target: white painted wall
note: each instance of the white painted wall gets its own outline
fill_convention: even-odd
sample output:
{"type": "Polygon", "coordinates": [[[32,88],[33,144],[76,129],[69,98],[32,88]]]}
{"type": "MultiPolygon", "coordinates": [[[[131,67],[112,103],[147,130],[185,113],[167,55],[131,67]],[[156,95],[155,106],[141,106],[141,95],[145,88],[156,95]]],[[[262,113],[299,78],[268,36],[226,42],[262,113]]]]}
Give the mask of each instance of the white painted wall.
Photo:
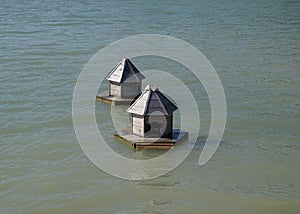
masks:
{"type": "Polygon", "coordinates": [[[121,86],[113,84],[110,83],[110,89],[109,93],[111,97],[112,96],[121,97],[121,86]]]}
{"type": "Polygon", "coordinates": [[[133,115],[132,120],[132,126],[133,124],[132,130],[133,134],[134,134],[144,137],[144,118],[141,118],[135,117],[133,115]]]}

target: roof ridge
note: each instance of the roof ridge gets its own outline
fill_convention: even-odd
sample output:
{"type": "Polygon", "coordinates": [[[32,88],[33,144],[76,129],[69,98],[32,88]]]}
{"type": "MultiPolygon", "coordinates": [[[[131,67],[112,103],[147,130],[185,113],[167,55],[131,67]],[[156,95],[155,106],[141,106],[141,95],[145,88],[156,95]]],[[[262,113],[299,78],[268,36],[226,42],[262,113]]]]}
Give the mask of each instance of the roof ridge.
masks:
{"type": "Polygon", "coordinates": [[[139,81],[145,78],[145,77],[135,66],[128,58],[122,58],[122,59],[113,69],[107,76],[106,79],[110,81],[121,83],[131,78],[133,78],[136,80],[134,81],[139,81]],[[122,66],[121,69],[117,69],[121,66],[122,66]]]}
{"type": "Polygon", "coordinates": [[[157,99],[161,106],[163,111],[165,112],[161,112],[165,114],[168,113],[165,106],[162,101],[160,97],[159,98],[159,94],[161,94],[161,92],[159,91],[155,91],[156,93],[155,94],[157,98],[157,99]]]}
{"type": "Polygon", "coordinates": [[[177,106],[167,97],[165,95],[159,91],[158,91],[160,96],[161,96],[171,104],[177,109],[177,106]]]}
{"type": "MultiPolygon", "coordinates": [[[[149,90],[150,93],[148,97],[147,97],[145,110],[144,111],[143,113],[144,115],[148,113],[148,109],[149,105],[150,102],[148,101],[152,98],[153,94],[153,91],[151,90],[149,90]]],[[[146,93],[148,90],[145,90],[146,93]]]]}
{"type": "Polygon", "coordinates": [[[157,89],[153,89],[150,84],[148,84],[145,89],[142,93],[137,99],[127,110],[127,112],[140,115],[148,115],[154,112],[150,111],[152,110],[155,111],[155,109],[161,109],[161,114],[162,112],[165,116],[170,114],[177,109],[177,106],[170,100],[161,92],[157,89]]]}
{"type": "MultiPolygon", "coordinates": [[[[112,70],[106,75],[105,79],[108,79],[116,70],[120,65],[122,63],[123,59],[126,59],[124,58],[115,66],[114,66],[112,70]]],[[[123,68],[124,70],[124,67],[123,68]]]]}
{"type": "Polygon", "coordinates": [[[133,108],[136,103],[140,100],[141,100],[141,99],[145,93],[147,91],[143,91],[137,99],[128,107],[126,111],[128,112],[129,110],[133,108]]]}

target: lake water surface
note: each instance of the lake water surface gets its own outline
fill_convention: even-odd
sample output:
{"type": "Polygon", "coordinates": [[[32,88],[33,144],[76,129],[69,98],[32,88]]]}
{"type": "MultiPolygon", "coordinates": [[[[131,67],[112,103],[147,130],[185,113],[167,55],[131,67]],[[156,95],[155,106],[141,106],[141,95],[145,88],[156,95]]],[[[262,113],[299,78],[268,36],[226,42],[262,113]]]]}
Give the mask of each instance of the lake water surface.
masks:
{"type": "MultiPolygon", "coordinates": [[[[99,1],[27,1],[23,0],[13,1],[3,0],[0,9],[0,43],[1,47],[0,70],[0,160],[0,213],[299,213],[300,207],[300,69],[300,2],[291,0],[217,1],[99,1]],[[178,168],[160,178],[144,181],[126,181],[111,176],[100,170],[91,163],[80,148],[72,124],[72,95],[78,77],[85,64],[96,52],[110,43],[128,36],[145,33],[170,35],[188,42],[200,50],[214,66],[222,82],[227,99],[228,117],[225,132],[220,146],[211,160],[201,168],[198,164],[198,159],[208,133],[210,116],[209,103],[202,85],[189,76],[183,75],[184,68],[167,60],[155,57],[131,59],[141,71],[151,69],[169,71],[179,75],[192,91],[198,103],[201,116],[201,126],[200,135],[192,152],[178,168]]],[[[135,151],[114,141],[111,134],[115,132],[110,123],[109,106],[96,102],[96,113],[98,125],[113,148],[126,156],[145,158],[161,154],[157,151],[135,151]]]]}

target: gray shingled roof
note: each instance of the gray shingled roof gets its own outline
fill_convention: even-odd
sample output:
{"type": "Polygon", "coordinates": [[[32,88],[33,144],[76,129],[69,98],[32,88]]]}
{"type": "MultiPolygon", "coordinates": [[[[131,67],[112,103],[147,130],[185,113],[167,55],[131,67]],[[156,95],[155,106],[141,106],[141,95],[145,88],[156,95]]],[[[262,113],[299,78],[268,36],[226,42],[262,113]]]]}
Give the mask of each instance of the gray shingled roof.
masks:
{"type": "Polygon", "coordinates": [[[164,115],[168,115],[175,111],[177,108],[168,98],[159,91],[159,89],[153,86],[149,85],[147,85],[144,91],[137,99],[127,110],[127,112],[134,114],[141,115],[152,115],[154,114],[152,113],[157,111],[163,114],[164,115]]]}
{"type": "Polygon", "coordinates": [[[125,58],[123,58],[119,64],[110,72],[106,79],[113,82],[122,83],[125,81],[136,82],[138,82],[145,78],[133,64],[129,59],[125,58]]]}

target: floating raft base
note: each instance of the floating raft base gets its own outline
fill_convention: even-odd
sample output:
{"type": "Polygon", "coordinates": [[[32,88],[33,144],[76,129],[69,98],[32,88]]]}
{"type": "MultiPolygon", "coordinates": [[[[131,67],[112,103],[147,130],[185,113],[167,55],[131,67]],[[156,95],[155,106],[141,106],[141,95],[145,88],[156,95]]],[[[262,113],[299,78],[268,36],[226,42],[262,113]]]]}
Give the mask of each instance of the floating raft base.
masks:
{"type": "Polygon", "coordinates": [[[129,99],[119,98],[114,96],[110,96],[109,93],[109,91],[106,91],[101,93],[96,96],[96,100],[109,104],[118,105],[125,105],[130,104],[133,100],[134,99],[129,99]]]}
{"type": "Polygon", "coordinates": [[[178,142],[182,142],[188,140],[188,132],[177,129],[173,130],[172,139],[166,138],[143,138],[136,135],[132,135],[131,128],[128,128],[123,130],[118,133],[114,134],[114,138],[119,141],[128,145],[133,148],[137,150],[142,149],[169,149],[173,147],[174,147],[175,143],[178,142]]]}

